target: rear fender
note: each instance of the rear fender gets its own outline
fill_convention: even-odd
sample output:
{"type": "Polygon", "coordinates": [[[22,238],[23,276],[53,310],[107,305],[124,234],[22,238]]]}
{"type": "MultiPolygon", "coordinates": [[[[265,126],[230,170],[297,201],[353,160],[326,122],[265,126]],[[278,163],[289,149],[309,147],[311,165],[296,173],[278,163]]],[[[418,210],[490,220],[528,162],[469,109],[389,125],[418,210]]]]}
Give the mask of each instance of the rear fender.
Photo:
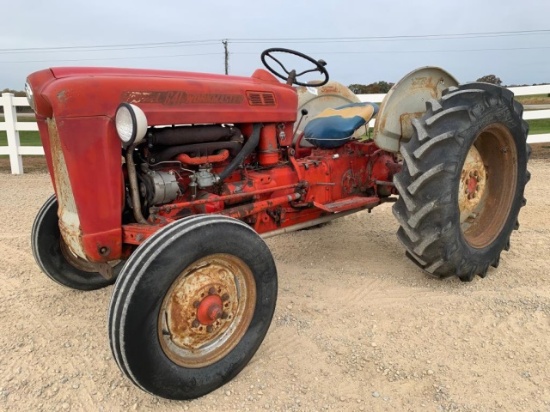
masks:
{"type": "Polygon", "coordinates": [[[379,148],[391,152],[398,152],[401,143],[409,140],[412,135],[412,119],[421,117],[426,110],[426,102],[431,99],[440,100],[443,90],[453,86],[458,86],[457,80],[449,73],[438,67],[422,67],[409,73],[391,88],[381,104],[374,128],[374,141],[379,148]]]}

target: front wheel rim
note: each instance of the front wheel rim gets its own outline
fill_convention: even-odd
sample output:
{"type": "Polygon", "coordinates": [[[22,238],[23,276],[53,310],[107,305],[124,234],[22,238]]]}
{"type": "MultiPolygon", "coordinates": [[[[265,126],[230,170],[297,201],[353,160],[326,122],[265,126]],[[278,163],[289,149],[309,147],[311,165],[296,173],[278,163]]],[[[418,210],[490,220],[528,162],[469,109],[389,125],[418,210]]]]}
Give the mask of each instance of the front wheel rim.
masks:
{"type": "Polygon", "coordinates": [[[227,254],[215,254],[200,259],[187,267],[177,277],[164,297],[158,317],[158,335],[162,349],[168,358],[180,366],[190,368],[201,368],[219,361],[235,348],[245,334],[252,320],[256,304],[256,287],[254,277],[248,265],[238,257],[227,254]]]}
{"type": "Polygon", "coordinates": [[[517,164],[517,151],[512,134],[505,125],[499,123],[489,125],[478,134],[467,155],[464,163],[459,182],[458,197],[461,231],[465,240],[473,248],[483,248],[492,244],[501,232],[508,219],[513,202],[517,184],[518,169],[517,164]]]}

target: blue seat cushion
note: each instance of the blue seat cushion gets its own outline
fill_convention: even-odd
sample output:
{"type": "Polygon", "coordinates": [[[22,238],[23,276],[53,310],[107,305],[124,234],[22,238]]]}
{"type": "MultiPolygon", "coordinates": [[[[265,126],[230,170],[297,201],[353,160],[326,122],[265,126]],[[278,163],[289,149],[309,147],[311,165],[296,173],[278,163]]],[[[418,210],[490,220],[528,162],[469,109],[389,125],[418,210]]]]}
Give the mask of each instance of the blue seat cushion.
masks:
{"type": "Polygon", "coordinates": [[[325,109],[309,122],[304,129],[304,137],[308,142],[317,147],[327,149],[340,147],[352,138],[355,131],[369,121],[378,111],[378,105],[371,103],[352,103],[340,107],[325,109]]]}

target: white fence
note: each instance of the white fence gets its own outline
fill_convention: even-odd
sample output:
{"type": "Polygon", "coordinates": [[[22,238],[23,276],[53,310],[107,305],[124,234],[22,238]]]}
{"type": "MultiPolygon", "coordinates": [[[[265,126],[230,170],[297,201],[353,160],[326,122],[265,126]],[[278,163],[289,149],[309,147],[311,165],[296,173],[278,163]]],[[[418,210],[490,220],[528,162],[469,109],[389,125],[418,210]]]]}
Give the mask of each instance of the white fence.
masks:
{"type": "MultiPolygon", "coordinates": [[[[0,98],[0,105],[4,107],[4,113],[5,121],[0,121],[0,131],[6,131],[7,135],[7,146],[0,146],[0,155],[9,155],[12,174],[23,174],[22,156],[27,155],[44,155],[44,149],[40,146],[20,146],[19,131],[37,131],[39,126],[34,122],[18,122],[17,116],[16,107],[29,106],[25,97],[15,97],[9,93],[3,93],[0,98]]],[[[517,96],[533,95],[542,94],[550,94],[550,85],[532,86],[509,88],[517,96]]],[[[550,108],[545,108],[541,110],[525,110],[523,117],[525,120],[550,118],[550,108]]],[[[543,143],[550,142],[550,133],[531,135],[528,138],[528,143],[543,143]]],[[[361,101],[368,101],[379,103],[383,100],[385,94],[362,94],[358,96],[361,101]]]]}
{"type": "Polygon", "coordinates": [[[10,93],[3,93],[0,98],[0,104],[4,109],[4,122],[0,122],[0,131],[6,131],[8,146],[0,146],[0,155],[9,155],[11,170],[12,174],[23,174],[22,155],[44,155],[44,149],[40,146],[20,146],[19,131],[38,131],[38,125],[34,122],[19,122],[17,116],[16,107],[25,106],[29,106],[26,98],[22,97],[15,97],[10,93]]]}

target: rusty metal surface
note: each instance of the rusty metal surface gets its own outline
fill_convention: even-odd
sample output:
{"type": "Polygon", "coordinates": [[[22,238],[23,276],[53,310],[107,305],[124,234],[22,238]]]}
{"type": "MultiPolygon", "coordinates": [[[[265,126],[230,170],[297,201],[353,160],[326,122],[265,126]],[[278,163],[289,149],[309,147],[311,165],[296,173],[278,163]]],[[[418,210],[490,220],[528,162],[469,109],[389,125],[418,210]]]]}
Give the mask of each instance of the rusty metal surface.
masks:
{"type": "Polygon", "coordinates": [[[74,255],[82,259],[86,259],[86,254],[84,253],[81,236],[80,222],[71,184],[56,123],[54,119],[48,119],[47,121],[50,140],[50,144],[53,172],[53,178],[55,182],[56,193],[58,204],[58,208],[59,226],[62,237],[66,245],[74,255]]]}
{"type": "Polygon", "coordinates": [[[413,132],[411,122],[413,118],[418,117],[426,111],[426,102],[431,99],[438,100],[442,95],[443,90],[451,86],[457,86],[458,82],[454,77],[442,69],[435,67],[424,67],[415,70],[405,76],[391,88],[381,104],[375,125],[373,139],[379,148],[393,152],[398,152],[401,140],[409,140],[413,132]]]}
{"type": "Polygon", "coordinates": [[[459,185],[459,194],[458,198],[460,213],[460,223],[463,224],[469,220],[475,219],[477,215],[476,210],[484,198],[487,180],[487,176],[485,167],[479,151],[472,145],[468,153],[462,169],[459,185]]]}
{"type": "Polygon", "coordinates": [[[254,277],[247,265],[237,257],[226,254],[216,254],[205,257],[189,266],[177,277],[165,297],[159,314],[158,325],[159,340],[164,351],[169,358],[180,366],[195,368],[207,366],[221,359],[236,346],[246,332],[254,313],[256,302],[256,287],[254,277]]]}
{"type": "Polygon", "coordinates": [[[461,220],[461,229],[465,239],[473,248],[484,248],[491,244],[499,235],[508,218],[513,203],[516,190],[518,176],[517,163],[517,152],[513,137],[507,127],[500,123],[495,123],[488,126],[480,132],[470,150],[462,172],[458,196],[460,204],[461,220]]]}
{"type": "Polygon", "coordinates": [[[344,199],[324,205],[314,202],[314,205],[318,208],[331,213],[337,213],[345,211],[354,209],[358,209],[368,207],[375,207],[380,203],[380,199],[377,197],[361,197],[355,196],[348,198],[344,199]]]}

